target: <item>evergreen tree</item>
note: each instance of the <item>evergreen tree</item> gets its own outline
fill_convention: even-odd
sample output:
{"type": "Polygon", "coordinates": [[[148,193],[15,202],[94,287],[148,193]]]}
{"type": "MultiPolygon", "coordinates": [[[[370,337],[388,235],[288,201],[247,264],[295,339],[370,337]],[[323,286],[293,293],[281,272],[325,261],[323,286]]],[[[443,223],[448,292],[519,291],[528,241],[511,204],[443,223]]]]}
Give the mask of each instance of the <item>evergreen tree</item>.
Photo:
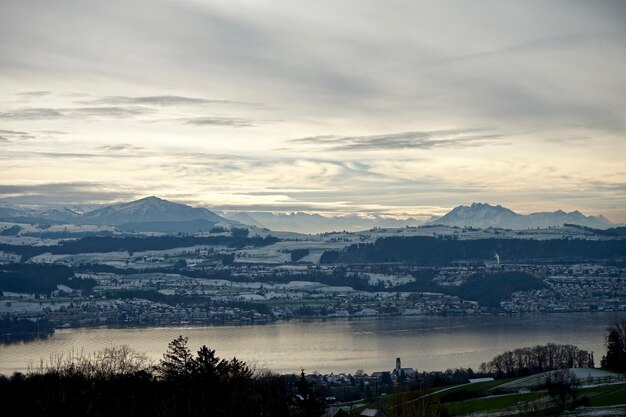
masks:
{"type": "Polygon", "coordinates": [[[169,343],[166,353],[164,353],[163,358],[160,362],[159,370],[161,375],[164,379],[173,379],[190,375],[194,367],[194,360],[191,352],[187,345],[188,338],[181,335],[169,343]]]}
{"type": "Polygon", "coordinates": [[[608,368],[622,372],[626,372],[626,320],[621,320],[621,321],[610,326],[607,329],[608,333],[606,341],[607,353],[601,360],[601,366],[604,368],[608,368]]]}
{"type": "Polygon", "coordinates": [[[225,371],[228,366],[226,361],[215,356],[215,350],[209,349],[203,345],[197,353],[197,357],[194,361],[193,366],[193,372],[197,375],[209,379],[218,379],[225,371]]]}

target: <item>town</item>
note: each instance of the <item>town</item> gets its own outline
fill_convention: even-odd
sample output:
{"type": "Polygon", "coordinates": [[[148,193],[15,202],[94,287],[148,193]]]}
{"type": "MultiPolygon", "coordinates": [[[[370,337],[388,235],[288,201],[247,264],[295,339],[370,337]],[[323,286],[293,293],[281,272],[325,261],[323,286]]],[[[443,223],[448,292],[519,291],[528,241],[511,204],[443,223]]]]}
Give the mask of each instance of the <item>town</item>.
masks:
{"type": "MultiPolygon", "coordinates": [[[[327,249],[340,249],[356,242],[373,242],[384,236],[439,234],[439,240],[452,236],[470,235],[467,239],[514,233],[501,230],[441,228],[374,229],[366,233],[337,233],[317,235],[275,234],[279,237],[268,245],[245,245],[235,248],[224,245],[201,245],[163,250],[60,254],[43,253],[33,256],[24,263],[14,263],[20,257],[6,249],[2,253],[5,273],[11,276],[11,268],[52,267],[65,268],[69,281],[56,285],[49,291],[4,289],[0,301],[0,316],[6,320],[44,320],[56,327],[91,326],[95,325],[138,326],[180,324],[263,324],[277,320],[350,318],[413,315],[459,315],[626,311],[626,269],[623,264],[607,262],[572,263],[507,261],[498,255],[490,259],[458,261],[445,265],[431,266],[387,262],[327,264],[320,261],[327,249]],[[490,278],[497,284],[480,287],[490,278]]],[[[26,236],[27,243],[35,248],[51,242],[26,236]]],[[[534,236],[555,234],[554,229],[528,231],[534,236]]],[[[227,237],[232,231],[219,230],[212,235],[227,237]]],[[[251,230],[268,240],[269,231],[251,230]]],[[[574,228],[566,232],[570,234],[582,231],[574,228]]],[[[5,238],[4,242],[15,243],[14,238],[5,238]]],[[[247,237],[249,232],[234,231],[247,237]]]]}

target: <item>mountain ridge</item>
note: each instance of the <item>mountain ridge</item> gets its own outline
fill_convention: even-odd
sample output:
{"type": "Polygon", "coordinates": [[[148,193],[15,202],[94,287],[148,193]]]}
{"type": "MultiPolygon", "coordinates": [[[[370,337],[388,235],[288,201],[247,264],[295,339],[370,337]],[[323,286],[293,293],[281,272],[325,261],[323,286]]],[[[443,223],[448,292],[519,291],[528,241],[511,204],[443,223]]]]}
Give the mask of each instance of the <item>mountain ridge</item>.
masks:
{"type": "Polygon", "coordinates": [[[84,224],[107,225],[117,226],[129,223],[144,223],[164,221],[171,222],[176,222],[198,220],[204,220],[215,223],[226,220],[209,210],[201,207],[193,207],[185,204],[177,203],[166,200],[154,196],[150,196],[129,202],[110,205],[105,207],[88,212],[80,216],[80,222],[84,224]]]}
{"type": "Polygon", "coordinates": [[[521,214],[501,205],[491,205],[487,203],[473,203],[469,206],[459,205],[442,216],[430,218],[424,222],[413,218],[397,219],[376,215],[367,217],[356,214],[340,216],[324,216],[317,213],[294,212],[286,213],[231,211],[217,213],[203,207],[193,207],[185,204],[173,202],[154,196],[150,196],[128,202],[116,203],[84,212],[68,207],[52,207],[37,209],[6,205],[0,206],[0,218],[14,218],[88,225],[116,226],[124,230],[155,231],[169,232],[177,230],[183,232],[208,231],[215,225],[246,225],[278,231],[286,231],[304,233],[318,233],[343,230],[353,232],[371,229],[375,227],[388,228],[399,228],[407,226],[438,225],[483,228],[493,227],[511,229],[543,228],[571,224],[600,229],[604,229],[615,226],[605,216],[586,216],[579,211],[566,212],[562,210],[521,214]]]}
{"type": "Polygon", "coordinates": [[[81,225],[114,226],[124,230],[152,231],[157,232],[183,232],[208,231],[217,224],[232,224],[237,223],[222,217],[204,207],[193,207],[185,204],[172,202],[155,196],[150,196],[128,202],[116,203],[81,213],[66,207],[42,209],[21,209],[10,207],[0,207],[0,215],[5,218],[26,219],[32,221],[50,221],[81,225]]]}
{"type": "Polygon", "coordinates": [[[324,216],[317,213],[312,214],[301,212],[280,213],[268,212],[229,212],[220,214],[224,217],[243,223],[276,231],[287,231],[311,234],[343,230],[351,232],[367,230],[375,227],[392,228],[398,228],[407,226],[419,226],[424,222],[411,218],[401,220],[379,216],[365,217],[354,214],[342,216],[324,216]]]}
{"type": "Polygon", "coordinates": [[[470,206],[459,205],[440,218],[427,221],[426,224],[451,226],[483,228],[495,227],[509,229],[519,229],[557,227],[567,224],[573,224],[600,229],[604,229],[614,226],[605,216],[586,216],[577,210],[570,212],[559,210],[552,212],[539,212],[527,214],[520,214],[498,204],[494,206],[487,203],[474,203],[470,206]]]}

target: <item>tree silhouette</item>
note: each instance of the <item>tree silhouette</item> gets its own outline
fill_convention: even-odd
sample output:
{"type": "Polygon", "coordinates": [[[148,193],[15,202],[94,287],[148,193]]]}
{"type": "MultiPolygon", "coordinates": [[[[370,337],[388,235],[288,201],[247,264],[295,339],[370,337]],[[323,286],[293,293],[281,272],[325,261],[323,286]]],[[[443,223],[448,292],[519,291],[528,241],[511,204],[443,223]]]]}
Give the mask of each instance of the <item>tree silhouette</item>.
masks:
{"type": "Polygon", "coordinates": [[[181,335],[169,343],[166,353],[164,353],[163,358],[160,362],[159,371],[160,375],[165,379],[175,379],[179,377],[187,376],[191,374],[194,366],[194,362],[192,354],[187,345],[188,341],[188,338],[181,335]]]}
{"type": "Polygon", "coordinates": [[[626,372],[626,320],[623,320],[608,327],[608,334],[606,339],[607,353],[601,360],[601,367],[608,368],[622,372],[626,372]]]}

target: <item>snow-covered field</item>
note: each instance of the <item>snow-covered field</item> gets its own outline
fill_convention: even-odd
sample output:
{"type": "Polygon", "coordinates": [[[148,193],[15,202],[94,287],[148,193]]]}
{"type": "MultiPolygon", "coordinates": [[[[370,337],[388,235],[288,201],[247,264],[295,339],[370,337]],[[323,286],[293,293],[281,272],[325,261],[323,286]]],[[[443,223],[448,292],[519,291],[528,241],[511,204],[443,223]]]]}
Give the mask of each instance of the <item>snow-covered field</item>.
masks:
{"type": "Polygon", "coordinates": [[[411,282],[415,280],[412,276],[407,274],[399,275],[389,275],[374,273],[369,273],[367,274],[370,285],[375,285],[379,283],[384,283],[385,286],[389,287],[393,287],[411,282]]]}
{"type": "MultiPolygon", "coordinates": [[[[584,383],[592,383],[595,381],[616,379],[618,375],[604,370],[592,368],[570,368],[569,370],[575,375],[577,379],[584,383]]],[[[547,377],[555,374],[556,371],[551,371],[530,376],[497,386],[496,389],[512,389],[532,387],[545,383],[547,377]]]]}

